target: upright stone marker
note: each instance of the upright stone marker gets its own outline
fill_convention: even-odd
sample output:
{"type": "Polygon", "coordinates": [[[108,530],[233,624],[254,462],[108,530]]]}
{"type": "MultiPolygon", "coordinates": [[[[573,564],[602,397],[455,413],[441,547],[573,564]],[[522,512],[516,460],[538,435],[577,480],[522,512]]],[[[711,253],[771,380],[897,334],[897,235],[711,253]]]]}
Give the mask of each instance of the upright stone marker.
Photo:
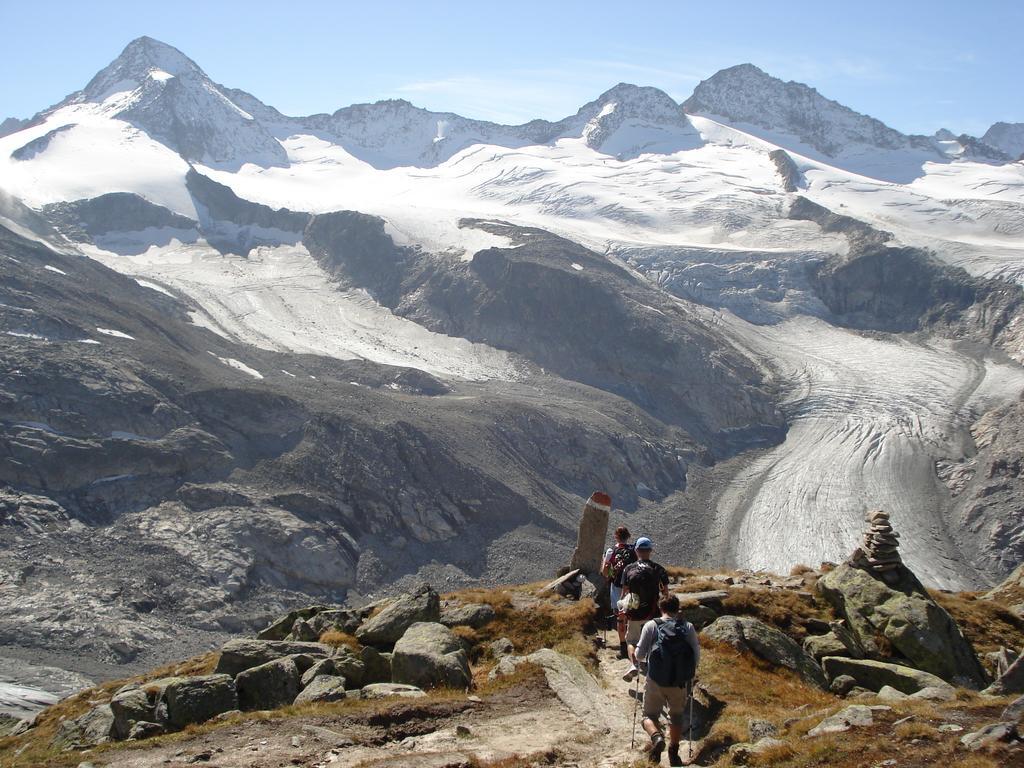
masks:
{"type": "Polygon", "coordinates": [[[594,492],[585,504],[582,518],[579,525],[577,544],[569,566],[571,570],[578,569],[590,579],[599,575],[608,531],[608,525],[611,508],[611,499],[608,494],[601,492],[594,492]]]}

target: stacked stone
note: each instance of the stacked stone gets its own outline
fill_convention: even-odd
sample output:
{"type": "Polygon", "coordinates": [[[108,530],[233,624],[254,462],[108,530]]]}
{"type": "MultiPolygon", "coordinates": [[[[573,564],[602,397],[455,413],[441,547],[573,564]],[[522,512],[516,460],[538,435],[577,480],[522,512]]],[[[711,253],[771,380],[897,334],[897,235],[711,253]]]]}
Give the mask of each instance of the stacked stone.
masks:
{"type": "Polygon", "coordinates": [[[887,512],[876,510],[867,514],[866,519],[870,528],[865,532],[862,545],[856,550],[852,559],[856,565],[884,575],[897,569],[903,564],[898,552],[899,536],[893,529],[887,512]]]}

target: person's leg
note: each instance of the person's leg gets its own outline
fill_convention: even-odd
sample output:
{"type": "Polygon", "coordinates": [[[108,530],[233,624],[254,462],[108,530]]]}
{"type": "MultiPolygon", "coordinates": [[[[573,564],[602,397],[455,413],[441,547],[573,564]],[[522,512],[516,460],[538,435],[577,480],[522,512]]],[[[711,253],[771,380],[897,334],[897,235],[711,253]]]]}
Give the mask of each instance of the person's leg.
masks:
{"type": "Polygon", "coordinates": [[[635,650],[636,646],[639,642],[643,627],[646,622],[642,621],[636,621],[630,620],[628,623],[626,640],[628,657],[634,668],[636,667],[635,654],[635,650]]]}
{"type": "Polygon", "coordinates": [[[679,747],[682,734],[686,703],[687,688],[672,688],[662,689],[664,697],[668,705],[669,715],[669,766],[679,766],[683,764],[679,754],[679,747]]]}
{"type": "Polygon", "coordinates": [[[661,754],[665,747],[665,740],[659,721],[661,712],[666,702],[663,689],[648,677],[645,686],[643,705],[643,712],[644,716],[643,725],[644,730],[651,739],[651,746],[648,753],[649,761],[656,763],[660,762],[661,754]]]}
{"type": "Polygon", "coordinates": [[[610,593],[612,613],[615,617],[617,631],[619,643],[619,658],[627,658],[628,654],[626,646],[626,640],[627,620],[624,612],[620,611],[617,604],[621,598],[621,587],[617,586],[614,583],[610,585],[610,593]]]}

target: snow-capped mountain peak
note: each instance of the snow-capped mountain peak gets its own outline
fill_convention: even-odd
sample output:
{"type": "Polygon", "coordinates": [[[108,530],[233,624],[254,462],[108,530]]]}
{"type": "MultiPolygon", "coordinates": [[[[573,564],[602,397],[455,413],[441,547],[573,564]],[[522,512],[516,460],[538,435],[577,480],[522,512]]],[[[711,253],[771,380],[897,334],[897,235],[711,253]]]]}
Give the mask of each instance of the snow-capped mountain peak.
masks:
{"type": "Polygon", "coordinates": [[[985,143],[1000,150],[1013,159],[1024,159],[1024,123],[1017,123],[997,122],[990,127],[981,140],[985,143]]]}
{"type": "Polygon", "coordinates": [[[750,63],[745,63],[722,70],[698,85],[692,96],[682,104],[687,113],[719,117],[733,123],[745,124],[796,137],[802,142],[829,157],[835,157],[853,145],[864,145],[884,149],[902,149],[915,144],[911,138],[887,126],[880,121],[862,114],[823,96],[815,88],[793,81],[786,82],[772,76],[750,63]]]}
{"type": "Polygon", "coordinates": [[[201,80],[208,79],[198,65],[174,47],[144,35],[130,42],[116,59],[94,76],[82,91],[75,95],[80,101],[102,102],[115,93],[140,87],[150,79],[160,83],[167,82],[171,77],[191,76],[201,80]]]}

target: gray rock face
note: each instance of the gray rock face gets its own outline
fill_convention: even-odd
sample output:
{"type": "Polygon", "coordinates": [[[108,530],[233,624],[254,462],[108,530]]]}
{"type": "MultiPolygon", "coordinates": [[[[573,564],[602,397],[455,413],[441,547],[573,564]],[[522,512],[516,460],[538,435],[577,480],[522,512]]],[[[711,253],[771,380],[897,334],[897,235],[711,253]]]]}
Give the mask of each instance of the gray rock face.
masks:
{"type": "Polygon", "coordinates": [[[985,674],[971,646],[948,613],[935,603],[913,575],[903,567],[899,572],[899,581],[891,586],[866,571],[844,564],[824,575],[818,582],[817,589],[844,618],[868,656],[878,659],[881,654],[875,638],[881,635],[913,666],[950,682],[974,688],[983,687],[985,674]]]}
{"type": "Polygon", "coordinates": [[[740,651],[749,652],[775,665],[785,667],[795,672],[807,682],[822,688],[827,688],[827,681],[822,671],[811,657],[801,649],[797,643],[777,629],[751,617],[741,616],[723,616],[704,629],[702,634],[710,639],[728,643],[740,651]]]}
{"type": "Polygon", "coordinates": [[[415,622],[438,622],[440,618],[440,597],[430,586],[424,586],[415,593],[400,596],[360,626],[355,635],[363,645],[388,647],[396,643],[415,622]]]}
{"type": "Polygon", "coordinates": [[[867,727],[873,725],[873,714],[870,707],[862,705],[851,705],[824,720],[808,732],[808,737],[813,737],[826,734],[844,732],[854,727],[867,727]]]}
{"type": "Polygon", "coordinates": [[[608,530],[608,523],[612,500],[608,495],[602,492],[594,492],[584,506],[582,518],[578,526],[576,547],[569,564],[569,570],[579,569],[582,574],[592,579],[599,579],[602,586],[604,582],[599,574],[608,530]]]}
{"type": "Polygon", "coordinates": [[[792,81],[784,82],[767,74],[752,64],[741,64],[718,72],[710,78],[699,83],[692,96],[683,103],[683,109],[689,113],[709,114],[793,135],[826,155],[835,156],[851,146],[864,145],[885,149],[908,148],[913,145],[913,140],[875,119],[858,113],[821,95],[814,88],[792,81]]]}
{"type": "Polygon", "coordinates": [[[394,682],[412,685],[421,688],[449,687],[454,688],[467,688],[471,681],[468,659],[460,641],[448,628],[439,623],[418,622],[411,625],[395,645],[391,660],[392,678],[394,682]]]}
{"type": "Polygon", "coordinates": [[[846,646],[833,632],[827,633],[828,634],[808,636],[804,641],[802,649],[816,661],[820,663],[822,658],[826,656],[841,656],[849,654],[846,646]]]}
{"type": "Polygon", "coordinates": [[[1024,154],[1024,123],[995,122],[981,138],[984,143],[1000,150],[1013,159],[1019,160],[1024,154]]]}
{"type": "Polygon", "coordinates": [[[293,658],[281,658],[246,670],[238,674],[235,679],[238,695],[238,708],[243,710],[274,709],[291,704],[299,693],[300,685],[300,673],[293,658]]]}
{"type": "Polygon", "coordinates": [[[363,686],[379,683],[390,682],[392,678],[391,663],[392,653],[383,653],[370,646],[366,646],[360,650],[360,659],[363,664],[363,686]]]}
{"type": "MultiPolygon", "coordinates": [[[[331,659],[335,668],[337,675],[342,675],[348,680],[350,688],[359,688],[371,681],[367,680],[366,665],[361,657],[357,657],[348,647],[340,647],[331,659]]],[[[389,676],[385,681],[391,680],[389,676]]]]}
{"type": "Polygon", "coordinates": [[[866,659],[860,660],[842,657],[825,657],[822,661],[823,670],[831,681],[843,676],[853,677],[857,684],[873,691],[877,691],[887,685],[906,694],[913,694],[925,688],[936,688],[946,690],[953,690],[950,685],[937,676],[909,667],[866,659]]]}
{"type": "Polygon", "coordinates": [[[302,673],[300,680],[300,686],[304,688],[317,677],[326,675],[331,676],[337,675],[337,670],[333,659],[327,658],[318,661],[302,673]]]}
{"type": "Polygon", "coordinates": [[[1007,722],[989,724],[978,731],[964,735],[960,740],[962,745],[971,751],[977,751],[1001,743],[1010,743],[1018,740],[1016,724],[1007,722]]]}
{"type": "Polygon", "coordinates": [[[495,617],[495,610],[488,604],[466,604],[455,606],[443,606],[440,616],[439,622],[450,628],[457,626],[467,626],[475,629],[480,628],[491,622],[495,617]]]}
{"type": "Polygon", "coordinates": [[[155,703],[142,687],[131,685],[118,690],[112,698],[109,705],[114,716],[114,726],[113,730],[114,738],[120,740],[128,738],[134,724],[140,721],[153,721],[155,717],[155,703]]]}
{"type": "Polygon", "coordinates": [[[227,642],[222,648],[215,672],[236,676],[243,671],[293,654],[304,654],[314,658],[319,657],[326,658],[332,654],[332,649],[328,646],[317,643],[286,641],[269,641],[241,638],[227,642]]]}
{"type": "Polygon", "coordinates": [[[53,746],[59,749],[70,749],[78,747],[93,746],[109,742],[115,738],[115,720],[114,715],[109,705],[100,705],[93,708],[76,719],[64,721],[60,726],[52,741],[53,746]]]}
{"type": "Polygon", "coordinates": [[[219,714],[239,709],[239,698],[234,681],[226,674],[211,675],[177,679],[170,682],[164,687],[161,699],[166,708],[168,727],[177,730],[191,724],[204,722],[219,714]]]}
{"type": "Polygon", "coordinates": [[[427,695],[424,691],[414,686],[410,685],[394,683],[375,683],[363,687],[360,691],[360,697],[364,699],[377,699],[394,697],[405,698],[421,698],[427,695]]]}
{"type": "Polygon", "coordinates": [[[294,701],[295,705],[307,703],[328,702],[344,700],[347,695],[345,688],[346,682],[343,677],[322,675],[311,681],[296,697],[294,701]]]}
{"type": "Polygon", "coordinates": [[[1018,657],[993,683],[982,691],[983,694],[1001,696],[1024,693],[1024,659],[1018,657]]]}

